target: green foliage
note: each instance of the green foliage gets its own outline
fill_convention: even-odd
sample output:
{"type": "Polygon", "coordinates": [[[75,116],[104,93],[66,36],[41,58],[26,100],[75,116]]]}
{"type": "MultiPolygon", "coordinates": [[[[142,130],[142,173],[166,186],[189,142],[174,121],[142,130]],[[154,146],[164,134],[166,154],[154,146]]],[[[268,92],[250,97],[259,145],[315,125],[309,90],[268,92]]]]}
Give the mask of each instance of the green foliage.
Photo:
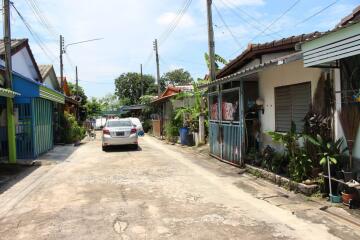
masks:
{"type": "Polygon", "coordinates": [[[188,85],[192,83],[193,82],[193,78],[191,76],[189,72],[181,68],[180,69],[176,69],[165,73],[161,76],[160,83],[161,90],[164,91],[168,85],[179,86],[184,85],[188,85]]]}
{"type": "Polygon", "coordinates": [[[192,97],[194,98],[194,104],[191,106],[185,107],[181,107],[176,109],[174,119],[183,121],[184,125],[188,127],[190,127],[191,131],[197,132],[199,128],[199,116],[204,113],[204,111],[201,106],[202,91],[194,84],[194,91],[190,93],[181,93],[173,99],[178,100],[180,100],[185,98],[192,97]]]}
{"type": "Polygon", "coordinates": [[[132,105],[140,103],[141,92],[142,86],[144,91],[144,95],[154,94],[154,96],[157,92],[155,85],[155,80],[153,76],[144,74],[142,78],[140,74],[135,72],[127,72],[129,73],[124,73],[119,76],[115,81],[115,94],[121,101],[121,105],[132,105]]]}
{"type": "Polygon", "coordinates": [[[149,132],[149,131],[152,127],[152,121],[150,119],[146,119],[146,121],[145,119],[142,125],[145,133],[149,132]]]}
{"type": "Polygon", "coordinates": [[[304,139],[305,139],[312,144],[317,147],[319,158],[320,156],[320,164],[322,165],[326,165],[328,159],[331,165],[332,164],[337,164],[337,159],[341,156],[339,155],[343,153],[348,150],[346,148],[342,150],[341,151],[341,147],[345,139],[341,138],[334,142],[335,141],[326,141],[319,135],[317,135],[316,139],[308,135],[304,135],[304,139]]]}
{"type": "Polygon", "coordinates": [[[104,111],[115,111],[119,109],[122,105],[117,95],[113,94],[108,94],[98,100],[101,105],[101,110],[104,111]]]}
{"type": "Polygon", "coordinates": [[[97,116],[101,113],[102,109],[102,106],[100,101],[99,101],[94,97],[93,97],[86,103],[87,113],[89,117],[93,117],[97,116]]]}
{"type": "Polygon", "coordinates": [[[61,142],[63,142],[67,144],[74,143],[81,140],[85,137],[86,132],[84,128],[78,124],[75,118],[72,114],[65,112],[61,117],[61,125],[60,123],[61,132],[60,130],[61,136],[61,142]]]}
{"type": "Polygon", "coordinates": [[[300,149],[299,151],[293,159],[290,159],[289,168],[290,177],[293,181],[300,182],[301,182],[307,178],[311,173],[312,166],[312,162],[310,158],[304,149],[300,149]]]}
{"type": "MultiPolygon", "coordinates": [[[[215,67],[216,71],[219,71],[220,69],[219,63],[225,65],[229,62],[228,61],[224,59],[224,58],[217,54],[215,54],[215,67]]],[[[204,55],[205,61],[207,65],[208,69],[210,69],[210,58],[208,53],[205,53],[204,55]]]]}
{"type": "Polygon", "coordinates": [[[292,122],[290,131],[284,133],[280,133],[271,131],[267,133],[271,138],[272,136],[273,141],[277,142],[283,145],[285,149],[289,155],[290,158],[294,158],[295,157],[298,146],[298,141],[301,136],[301,134],[296,133],[296,126],[294,122],[292,122]]]}
{"type": "MultiPolygon", "coordinates": [[[[87,97],[84,90],[81,86],[78,86],[78,94],[82,99],[80,103],[81,106],[85,106],[87,102],[87,97]]],[[[76,85],[70,82],[68,82],[68,85],[70,92],[71,95],[74,96],[76,95],[76,85]]]]}
{"type": "Polygon", "coordinates": [[[174,113],[171,118],[171,119],[165,126],[165,135],[166,139],[172,142],[175,142],[177,138],[178,135],[179,137],[179,130],[182,126],[182,121],[176,118],[175,117],[175,113],[174,113]]]}
{"type": "Polygon", "coordinates": [[[312,162],[310,158],[304,149],[299,147],[298,141],[303,135],[296,133],[296,126],[294,122],[292,122],[290,131],[286,132],[287,133],[268,132],[268,135],[271,136],[274,141],[282,144],[285,149],[285,153],[289,159],[289,175],[291,179],[295,181],[300,182],[306,179],[310,174],[312,167],[312,162]]]}

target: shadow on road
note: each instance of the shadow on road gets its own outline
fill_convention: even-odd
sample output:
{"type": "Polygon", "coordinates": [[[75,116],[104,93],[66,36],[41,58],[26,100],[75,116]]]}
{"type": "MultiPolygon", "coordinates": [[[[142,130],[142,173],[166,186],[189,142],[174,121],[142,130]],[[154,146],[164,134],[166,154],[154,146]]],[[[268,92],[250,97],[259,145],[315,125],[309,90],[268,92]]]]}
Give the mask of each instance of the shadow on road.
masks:
{"type": "Polygon", "coordinates": [[[11,187],[24,178],[29,175],[39,167],[40,166],[31,165],[27,165],[9,164],[1,163],[0,166],[0,194],[1,194],[11,187]]]}
{"type": "Polygon", "coordinates": [[[121,146],[110,146],[106,148],[107,149],[103,151],[106,152],[131,152],[142,151],[142,148],[139,146],[138,145],[136,149],[134,146],[130,145],[123,145],[121,146]]]}

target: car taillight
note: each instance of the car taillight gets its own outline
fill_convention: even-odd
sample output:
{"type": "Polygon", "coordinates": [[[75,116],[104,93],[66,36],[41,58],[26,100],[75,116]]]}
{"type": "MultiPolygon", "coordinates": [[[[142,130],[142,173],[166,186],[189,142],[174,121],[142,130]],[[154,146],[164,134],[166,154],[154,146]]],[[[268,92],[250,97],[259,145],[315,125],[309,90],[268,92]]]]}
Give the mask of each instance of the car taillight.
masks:
{"type": "Polygon", "coordinates": [[[110,135],[110,131],[108,129],[104,128],[103,130],[103,134],[110,135]]]}
{"type": "Polygon", "coordinates": [[[130,133],[133,134],[137,132],[136,128],[132,128],[134,129],[131,129],[130,133]]]}

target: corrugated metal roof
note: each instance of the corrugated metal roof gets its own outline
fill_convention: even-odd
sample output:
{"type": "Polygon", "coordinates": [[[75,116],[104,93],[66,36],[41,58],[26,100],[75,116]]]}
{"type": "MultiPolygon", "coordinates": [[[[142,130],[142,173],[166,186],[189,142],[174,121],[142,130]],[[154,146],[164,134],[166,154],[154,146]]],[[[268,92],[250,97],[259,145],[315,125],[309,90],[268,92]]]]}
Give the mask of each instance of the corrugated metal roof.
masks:
{"type": "Polygon", "coordinates": [[[294,61],[299,60],[302,58],[302,54],[299,52],[292,54],[269,60],[269,61],[259,64],[246,68],[240,71],[227,76],[205,84],[199,86],[199,88],[204,88],[216,85],[244,77],[256,72],[257,72],[267,67],[275,65],[279,65],[288,63],[294,61]]]}
{"type": "Polygon", "coordinates": [[[231,61],[226,65],[217,73],[217,77],[224,77],[233,70],[235,71],[240,68],[245,64],[247,60],[254,58],[255,55],[261,55],[267,53],[272,53],[272,52],[289,50],[290,49],[295,50],[295,45],[313,36],[320,34],[319,32],[313,32],[313,33],[297,35],[298,36],[293,36],[269,42],[258,44],[249,44],[248,48],[244,51],[237,57],[231,61]]]}

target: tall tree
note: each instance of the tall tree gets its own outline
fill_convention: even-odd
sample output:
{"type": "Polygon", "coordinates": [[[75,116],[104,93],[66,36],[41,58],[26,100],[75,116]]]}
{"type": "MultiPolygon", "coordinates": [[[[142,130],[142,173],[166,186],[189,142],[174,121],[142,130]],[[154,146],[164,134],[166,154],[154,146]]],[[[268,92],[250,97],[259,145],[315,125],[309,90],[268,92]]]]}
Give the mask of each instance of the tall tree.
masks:
{"type": "Polygon", "coordinates": [[[100,101],[99,101],[94,97],[93,97],[86,103],[87,113],[89,117],[93,117],[98,115],[100,114],[102,110],[100,101]]]}
{"type": "Polygon", "coordinates": [[[160,80],[160,86],[163,91],[169,84],[176,86],[183,85],[187,85],[192,83],[193,82],[193,78],[192,78],[190,73],[187,71],[181,68],[182,69],[177,69],[167,72],[164,74],[162,76],[160,80]]]}
{"type": "Polygon", "coordinates": [[[117,95],[122,103],[131,104],[136,104],[140,103],[141,91],[142,86],[144,90],[144,94],[150,95],[152,94],[156,94],[155,80],[153,76],[147,74],[143,75],[142,80],[140,74],[135,72],[127,72],[129,73],[124,73],[119,76],[115,81],[115,95],[117,95]]]}
{"type": "Polygon", "coordinates": [[[117,95],[113,94],[108,94],[98,100],[101,105],[102,110],[107,111],[112,111],[116,110],[122,105],[117,95]]]}
{"type": "MultiPolygon", "coordinates": [[[[80,103],[81,106],[85,106],[87,102],[87,97],[84,90],[81,86],[78,86],[78,94],[81,98],[82,99],[80,103]]],[[[68,82],[69,89],[70,91],[70,93],[73,97],[76,93],[76,85],[70,82],[68,82]]]]}

